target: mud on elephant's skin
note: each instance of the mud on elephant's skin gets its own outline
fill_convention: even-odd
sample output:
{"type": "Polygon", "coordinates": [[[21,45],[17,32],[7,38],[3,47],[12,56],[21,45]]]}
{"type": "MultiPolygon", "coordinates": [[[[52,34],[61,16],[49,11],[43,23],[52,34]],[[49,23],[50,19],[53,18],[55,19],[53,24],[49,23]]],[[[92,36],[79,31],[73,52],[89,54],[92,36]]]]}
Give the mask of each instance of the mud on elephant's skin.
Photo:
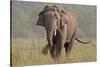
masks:
{"type": "Polygon", "coordinates": [[[67,56],[68,52],[69,54],[73,46],[74,41],[76,37],[77,26],[77,22],[75,18],[71,12],[67,11],[63,10],[65,9],[59,8],[57,7],[59,6],[54,5],[50,6],[48,5],[46,6],[45,6],[43,10],[39,13],[39,17],[37,21],[37,25],[43,26],[45,28],[47,37],[48,44],[44,47],[42,53],[46,55],[48,52],[49,50],[51,55],[51,56],[53,59],[58,58],[59,58],[59,57],[61,54],[62,47],[66,48],[65,49],[66,54],[67,56]]]}

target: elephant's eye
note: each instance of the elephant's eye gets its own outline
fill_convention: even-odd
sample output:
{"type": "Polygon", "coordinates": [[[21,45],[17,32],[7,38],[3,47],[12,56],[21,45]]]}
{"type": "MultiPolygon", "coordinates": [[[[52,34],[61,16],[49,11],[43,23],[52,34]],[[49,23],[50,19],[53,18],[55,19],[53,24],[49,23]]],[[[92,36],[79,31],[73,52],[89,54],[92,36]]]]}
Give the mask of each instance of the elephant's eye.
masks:
{"type": "Polygon", "coordinates": [[[55,13],[54,15],[57,20],[58,18],[56,14],[55,13]]]}
{"type": "Polygon", "coordinates": [[[58,18],[56,14],[55,16],[56,20],[58,18]]]}
{"type": "Polygon", "coordinates": [[[55,18],[58,20],[61,18],[55,14],[55,18]]]}

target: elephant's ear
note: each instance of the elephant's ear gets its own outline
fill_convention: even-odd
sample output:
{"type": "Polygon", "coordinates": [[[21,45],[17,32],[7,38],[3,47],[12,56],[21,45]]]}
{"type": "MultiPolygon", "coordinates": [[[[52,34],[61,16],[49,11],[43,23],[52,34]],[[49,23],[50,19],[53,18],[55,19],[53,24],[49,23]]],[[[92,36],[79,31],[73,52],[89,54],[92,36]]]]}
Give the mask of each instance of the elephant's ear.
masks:
{"type": "Polygon", "coordinates": [[[65,14],[63,13],[61,13],[61,16],[60,25],[63,26],[67,23],[68,23],[68,20],[65,14]]]}
{"type": "Polygon", "coordinates": [[[39,25],[44,27],[45,25],[44,13],[44,11],[41,11],[39,14],[38,21],[37,19],[37,24],[35,25],[39,25]]]}

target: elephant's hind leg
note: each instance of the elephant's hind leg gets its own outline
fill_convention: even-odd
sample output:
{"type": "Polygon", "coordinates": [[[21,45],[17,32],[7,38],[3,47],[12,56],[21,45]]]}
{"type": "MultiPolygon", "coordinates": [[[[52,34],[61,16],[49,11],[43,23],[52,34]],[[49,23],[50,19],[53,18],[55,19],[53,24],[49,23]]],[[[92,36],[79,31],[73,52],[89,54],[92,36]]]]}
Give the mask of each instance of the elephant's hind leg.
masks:
{"type": "Polygon", "coordinates": [[[64,48],[65,46],[65,49],[66,55],[70,53],[73,46],[74,41],[75,39],[75,35],[76,31],[75,31],[72,36],[70,41],[65,43],[64,48]]]}
{"type": "Polygon", "coordinates": [[[72,57],[71,56],[71,50],[73,46],[73,41],[75,40],[73,40],[69,43],[65,43],[64,47],[65,47],[66,59],[71,62],[72,57]]]}
{"type": "Polygon", "coordinates": [[[75,38],[73,37],[69,43],[66,42],[64,46],[65,48],[66,55],[67,57],[69,53],[70,53],[73,46],[73,45],[75,38]]]}

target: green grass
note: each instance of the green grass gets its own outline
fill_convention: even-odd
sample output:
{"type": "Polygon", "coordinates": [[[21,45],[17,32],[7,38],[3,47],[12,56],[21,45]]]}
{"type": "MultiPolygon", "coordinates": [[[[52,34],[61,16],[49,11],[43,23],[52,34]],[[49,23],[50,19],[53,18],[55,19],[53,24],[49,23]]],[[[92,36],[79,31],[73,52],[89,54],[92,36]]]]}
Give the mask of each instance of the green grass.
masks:
{"type": "Polygon", "coordinates": [[[50,56],[49,52],[48,55],[43,55],[41,52],[43,48],[47,43],[47,42],[46,40],[42,38],[36,39],[29,39],[15,38],[17,39],[13,38],[12,39],[12,64],[13,66],[17,66],[32,65],[45,64],[49,64],[62,63],[66,63],[85,62],[96,61],[96,44],[94,40],[92,39],[91,38],[92,43],[88,44],[82,44],[75,41],[73,48],[70,55],[68,55],[70,56],[66,58],[64,50],[64,49],[63,47],[62,54],[62,55],[59,61],[55,62],[57,61],[53,61],[50,57],[50,56]]]}

